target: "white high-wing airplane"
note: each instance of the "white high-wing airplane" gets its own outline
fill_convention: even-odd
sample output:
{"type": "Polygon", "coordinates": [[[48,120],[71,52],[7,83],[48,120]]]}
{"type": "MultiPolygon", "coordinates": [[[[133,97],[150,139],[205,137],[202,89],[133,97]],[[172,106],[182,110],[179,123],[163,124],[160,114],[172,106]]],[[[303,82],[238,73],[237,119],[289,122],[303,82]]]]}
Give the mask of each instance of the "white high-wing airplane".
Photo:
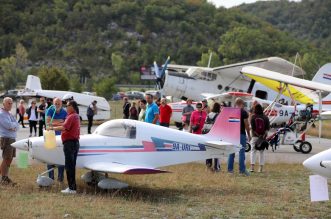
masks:
{"type": "MultiPolygon", "coordinates": [[[[262,68],[267,70],[284,73],[294,76],[301,76],[304,72],[301,68],[279,57],[270,57],[264,59],[256,60],[213,68],[168,64],[166,67],[168,71],[165,71],[164,80],[162,91],[164,95],[175,97],[181,99],[192,99],[198,101],[204,98],[203,94],[206,93],[218,95],[227,92],[243,92],[252,93],[255,97],[266,100],[272,101],[277,97],[278,92],[252,79],[240,74],[241,69],[246,66],[253,66],[262,68]]],[[[312,81],[331,85],[331,62],[321,67],[316,74],[312,81]]],[[[331,110],[331,94],[323,93],[322,106],[323,110],[326,111],[331,110]]],[[[282,97],[289,101],[291,100],[286,97],[282,97]]]]}
{"type": "MultiPolygon", "coordinates": [[[[97,128],[93,134],[80,136],[80,147],[77,159],[77,167],[89,169],[93,172],[130,174],[147,174],[162,173],[167,171],[159,169],[161,167],[218,157],[239,151],[240,147],[234,145],[240,145],[240,110],[235,108],[227,108],[220,114],[210,132],[205,135],[198,135],[180,131],[134,120],[127,120],[123,119],[113,120],[104,123],[97,128]]],[[[44,147],[44,137],[35,137],[21,140],[12,144],[13,147],[24,150],[28,150],[33,158],[46,163],[52,164],[63,165],[64,161],[63,146],[59,136],[57,136],[57,147],[51,150],[44,147]]],[[[128,185],[114,179],[104,178],[98,184],[99,187],[105,189],[126,187],[128,185]]],[[[87,182],[91,182],[91,171],[82,177],[87,182]]],[[[43,177],[49,181],[48,185],[52,184],[49,178],[45,176],[43,177]]]]}
{"type": "Polygon", "coordinates": [[[187,98],[195,100],[200,100],[204,98],[201,94],[205,93],[218,94],[226,92],[243,92],[252,93],[259,98],[272,100],[278,94],[258,83],[253,83],[251,79],[244,77],[239,73],[243,66],[255,66],[274,71],[287,73],[291,75],[292,71],[294,76],[299,76],[304,74],[303,70],[297,66],[279,57],[270,57],[262,59],[239,63],[212,68],[193,66],[178,65],[168,64],[165,72],[163,90],[164,95],[171,96],[182,99],[186,99],[187,98]]]}
{"type": "MultiPolygon", "coordinates": [[[[291,98],[293,102],[294,101],[306,104],[308,103],[313,104],[318,104],[318,117],[315,119],[320,121],[319,130],[319,136],[321,135],[322,123],[321,121],[324,119],[330,119],[331,111],[323,111],[322,106],[322,96],[325,96],[331,93],[331,86],[323,83],[301,79],[286,75],[281,74],[277,72],[271,71],[256,67],[248,66],[241,69],[241,73],[246,76],[250,78],[279,93],[278,98],[281,94],[291,98]]],[[[276,97],[275,101],[278,99],[276,97]]]]}
{"type": "Polygon", "coordinates": [[[108,102],[104,97],[88,95],[86,94],[73,92],[69,91],[49,90],[42,90],[41,83],[39,77],[31,75],[28,75],[26,84],[25,89],[18,92],[17,96],[26,97],[44,97],[52,99],[56,97],[62,99],[66,95],[72,95],[74,99],[78,104],[79,108],[79,113],[82,120],[87,120],[86,111],[87,113],[87,108],[95,99],[97,102],[98,113],[94,117],[95,120],[106,120],[110,119],[110,112],[111,110],[108,102]]]}

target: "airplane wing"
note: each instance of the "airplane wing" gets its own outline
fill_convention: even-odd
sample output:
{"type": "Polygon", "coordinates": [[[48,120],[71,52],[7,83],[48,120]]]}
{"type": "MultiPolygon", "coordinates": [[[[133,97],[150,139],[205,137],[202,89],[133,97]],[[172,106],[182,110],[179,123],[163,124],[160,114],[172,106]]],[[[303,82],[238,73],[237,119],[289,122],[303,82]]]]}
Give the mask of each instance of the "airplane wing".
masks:
{"type": "Polygon", "coordinates": [[[149,174],[164,173],[169,172],[163,170],[147,167],[129,165],[113,162],[95,162],[91,163],[89,163],[84,167],[93,171],[106,172],[114,173],[129,174],[149,174]]]}
{"type": "Polygon", "coordinates": [[[233,144],[225,142],[219,141],[208,141],[204,143],[206,144],[206,146],[216,150],[222,150],[225,155],[230,154],[239,152],[239,151],[241,147],[237,146],[234,146],[233,144]]]}
{"type": "Polygon", "coordinates": [[[242,67],[241,73],[250,78],[278,92],[283,85],[287,84],[290,91],[286,90],[282,94],[286,96],[291,97],[290,93],[292,94],[293,98],[299,102],[304,103],[317,103],[319,98],[316,91],[321,91],[324,95],[331,92],[331,86],[324,84],[293,77],[276,72],[252,66],[242,67]]]}
{"type": "Polygon", "coordinates": [[[233,99],[238,97],[242,98],[245,102],[248,101],[252,101],[253,95],[249,93],[239,92],[225,92],[227,93],[217,94],[207,93],[203,93],[201,94],[204,98],[209,99],[217,99],[219,101],[229,101],[233,100],[233,99]]]}

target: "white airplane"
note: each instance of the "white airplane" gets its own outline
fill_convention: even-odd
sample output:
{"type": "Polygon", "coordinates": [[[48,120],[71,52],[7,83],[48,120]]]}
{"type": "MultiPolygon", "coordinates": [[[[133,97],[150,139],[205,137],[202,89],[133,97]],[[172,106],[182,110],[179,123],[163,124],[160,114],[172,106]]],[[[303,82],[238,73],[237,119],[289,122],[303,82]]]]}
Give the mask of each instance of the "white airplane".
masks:
{"type": "MultiPolygon", "coordinates": [[[[147,174],[162,173],[167,171],[159,169],[160,167],[219,157],[239,151],[240,147],[234,145],[240,145],[240,110],[233,108],[226,108],[219,116],[210,132],[205,135],[198,135],[180,131],[134,120],[127,120],[123,119],[113,120],[104,123],[97,128],[93,134],[80,136],[80,148],[77,159],[77,167],[92,170],[82,177],[87,183],[92,181],[91,177],[95,172],[108,173],[137,174],[147,174]]],[[[64,165],[64,161],[63,146],[58,135],[56,139],[57,144],[56,148],[51,150],[44,147],[44,137],[35,137],[21,140],[12,144],[13,147],[23,150],[28,150],[33,158],[46,163],[60,165],[64,165]]],[[[102,189],[121,188],[128,185],[117,180],[104,177],[97,185],[102,189]]],[[[51,185],[53,181],[44,175],[43,178],[39,177],[37,181],[41,186],[51,185]]]]}
{"type": "MultiPolygon", "coordinates": [[[[322,120],[327,120],[331,119],[331,111],[322,111],[322,96],[324,96],[331,93],[331,85],[324,84],[319,82],[305,80],[286,75],[256,67],[248,66],[241,69],[241,73],[247,77],[252,79],[277,92],[278,92],[278,98],[281,94],[291,98],[293,102],[299,102],[305,104],[309,103],[312,104],[318,104],[317,111],[318,115],[312,120],[314,121],[319,120],[319,137],[321,136],[322,126],[322,120]]],[[[293,139],[294,142],[302,136],[298,136],[300,137],[293,139]]],[[[308,128],[307,123],[306,125],[306,131],[308,128]]],[[[275,102],[278,101],[276,97],[275,102]]],[[[309,124],[312,125],[313,123],[309,124]]]]}
{"type": "Polygon", "coordinates": [[[73,92],[69,91],[49,90],[42,90],[41,83],[39,77],[31,75],[28,75],[26,84],[25,89],[18,92],[17,96],[26,97],[44,97],[53,99],[57,97],[62,99],[64,95],[72,95],[74,99],[78,104],[79,108],[79,113],[82,120],[87,120],[86,111],[87,113],[87,107],[95,100],[97,101],[98,113],[94,117],[95,120],[106,120],[110,119],[110,114],[111,110],[108,102],[104,97],[88,95],[86,94],[73,92]]]}
{"type": "Polygon", "coordinates": [[[187,98],[195,100],[200,100],[204,98],[201,94],[205,93],[218,94],[235,91],[236,92],[243,92],[252,93],[258,98],[271,100],[278,94],[258,83],[255,83],[250,79],[241,75],[240,70],[245,66],[254,66],[263,68],[274,71],[280,72],[293,73],[294,76],[298,76],[304,74],[303,70],[297,66],[285,60],[278,57],[271,57],[262,59],[239,63],[212,68],[193,66],[178,65],[168,64],[165,72],[163,90],[164,95],[171,96],[182,99],[186,99],[187,98]]]}
{"type": "MultiPolygon", "coordinates": [[[[203,94],[206,93],[218,95],[227,92],[243,92],[252,93],[257,98],[272,101],[278,96],[278,92],[252,79],[240,74],[241,69],[246,66],[253,66],[262,68],[267,70],[289,74],[293,76],[300,76],[304,74],[303,70],[297,66],[285,60],[278,57],[268,57],[270,58],[261,59],[213,68],[168,64],[164,77],[164,84],[162,90],[163,94],[169,96],[182,99],[187,99],[200,100],[204,98],[203,94]]],[[[320,68],[312,80],[312,81],[331,85],[331,63],[328,63],[320,68]]],[[[327,93],[323,93],[322,106],[323,110],[327,111],[331,110],[331,94],[327,93]]],[[[292,99],[282,96],[286,101],[290,102],[292,99]]]]}
{"type": "Polygon", "coordinates": [[[303,164],[306,168],[310,170],[314,173],[325,177],[327,178],[331,178],[331,149],[330,149],[323,151],[307,159],[303,162],[303,164]]]}

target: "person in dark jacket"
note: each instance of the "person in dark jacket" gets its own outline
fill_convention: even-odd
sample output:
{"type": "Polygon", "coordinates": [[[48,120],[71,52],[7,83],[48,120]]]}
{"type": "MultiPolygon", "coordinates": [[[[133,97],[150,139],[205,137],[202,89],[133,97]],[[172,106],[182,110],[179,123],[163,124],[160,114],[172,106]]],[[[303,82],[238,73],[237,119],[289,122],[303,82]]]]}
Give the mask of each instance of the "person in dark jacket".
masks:
{"type": "Polygon", "coordinates": [[[94,115],[98,114],[97,113],[97,105],[96,107],[97,102],[95,99],[88,107],[87,111],[88,125],[88,134],[91,134],[91,128],[93,124],[93,119],[94,115]]]}
{"type": "Polygon", "coordinates": [[[129,119],[130,109],[131,105],[130,102],[129,102],[127,97],[124,97],[123,100],[124,101],[123,108],[123,119],[129,119]]]}
{"type": "Polygon", "coordinates": [[[28,119],[29,121],[30,133],[29,137],[33,136],[32,135],[32,130],[34,130],[34,136],[36,136],[37,129],[38,115],[36,104],[36,101],[32,101],[31,104],[31,105],[27,110],[28,119]]]}

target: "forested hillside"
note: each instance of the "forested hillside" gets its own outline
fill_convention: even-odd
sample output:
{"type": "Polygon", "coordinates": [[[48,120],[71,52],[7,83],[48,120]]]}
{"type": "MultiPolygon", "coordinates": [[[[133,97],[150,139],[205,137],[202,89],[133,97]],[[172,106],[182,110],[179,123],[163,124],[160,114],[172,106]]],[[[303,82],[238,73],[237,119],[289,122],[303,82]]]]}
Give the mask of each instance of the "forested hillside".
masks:
{"type": "Polygon", "coordinates": [[[85,81],[84,88],[88,90],[111,86],[115,83],[141,83],[139,76],[139,68],[143,65],[150,65],[155,60],[159,63],[163,62],[167,56],[171,56],[172,63],[192,65],[207,65],[206,60],[201,58],[203,54],[213,51],[215,55],[212,65],[220,65],[270,56],[279,56],[292,61],[298,51],[302,56],[302,65],[309,75],[314,73],[320,64],[324,64],[330,58],[324,50],[318,50],[307,42],[300,41],[252,15],[247,14],[237,9],[216,8],[204,0],[141,0],[137,1],[121,0],[38,0],[32,1],[20,0],[0,0],[0,59],[1,75],[4,88],[8,89],[16,86],[18,82],[24,81],[27,73],[47,76],[53,70],[47,68],[51,66],[60,69],[59,77],[71,77],[70,89],[75,90],[81,89],[81,84],[85,81]]]}
{"type": "Polygon", "coordinates": [[[303,0],[300,2],[290,2],[282,0],[283,1],[267,1],[257,2],[253,4],[246,4],[239,7],[240,10],[247,12],[260,18],[272,24],[280,29],[288,32],[299,39],[307,40],[313,43],[318,47],[331,54],[331,47],[329,46],[331,43],[331,1],[327,0],[303,0]]]}

